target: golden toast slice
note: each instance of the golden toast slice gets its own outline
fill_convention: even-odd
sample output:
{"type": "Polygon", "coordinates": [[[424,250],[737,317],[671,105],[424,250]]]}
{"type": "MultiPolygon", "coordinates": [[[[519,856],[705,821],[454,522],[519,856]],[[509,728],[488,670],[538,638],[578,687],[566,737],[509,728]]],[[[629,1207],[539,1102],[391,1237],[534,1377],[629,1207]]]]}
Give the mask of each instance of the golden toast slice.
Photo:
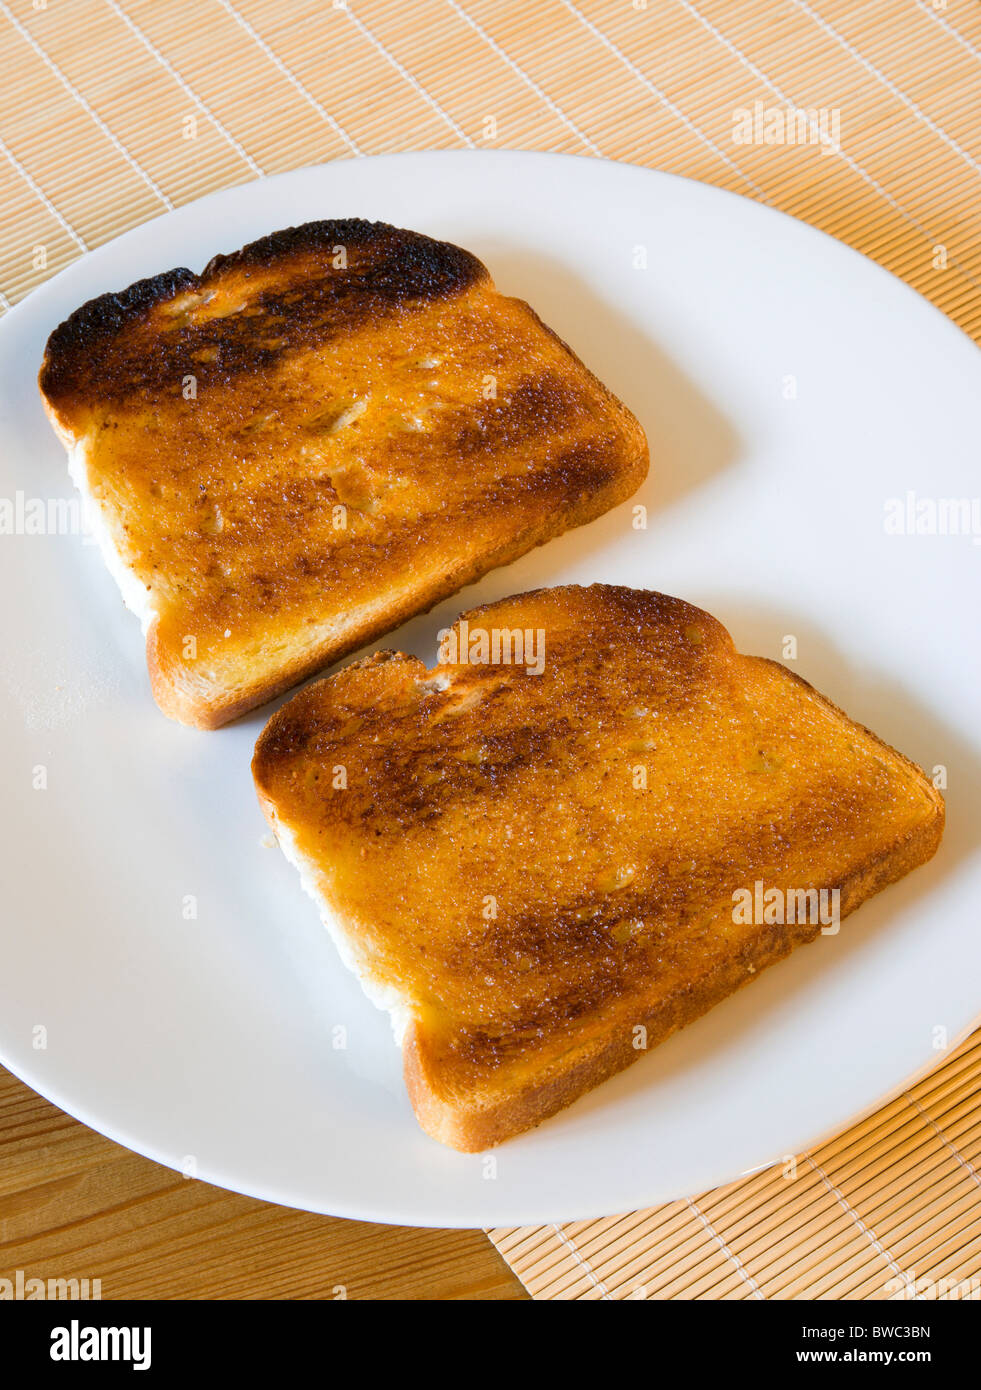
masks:
{"type": "Polygon", "coordinates": [[[923,772],[778,663],[737,653],[725,628],[702,610],[658,593],[600,585],[549,589],[510,598],[466,614],[441,638],[440,661],[432,671],[402,653],[379,653],[303,690],[273,716],[258,741],[253,767],[260,802],[286,853],[300,869],[345,957],[375,1000],[392,1011],[412,1103],[423,1129],[448,1145],[471,1152],[506,1140],[559,1110],[822,931],[832,952],[839,918],[934,854],[943,831],[944,802],[923,772]]]}
{"type": "Polygon", "coordinates": [[[211,262],[201,275],[178,269],[85,304],[50,335],[40,374],[40,391],[56,431],[71,452],[73,477],[94,508],[104,552],[128,603],[143,619],[153,693],[165,714],[210,729],[249,710],[475,579],[630,496],[647,474],[647,445],[639,424],[524,302],[498,294],[484,266],[468,251],[383,224],[341,219],[284,230],[211,262]]]}

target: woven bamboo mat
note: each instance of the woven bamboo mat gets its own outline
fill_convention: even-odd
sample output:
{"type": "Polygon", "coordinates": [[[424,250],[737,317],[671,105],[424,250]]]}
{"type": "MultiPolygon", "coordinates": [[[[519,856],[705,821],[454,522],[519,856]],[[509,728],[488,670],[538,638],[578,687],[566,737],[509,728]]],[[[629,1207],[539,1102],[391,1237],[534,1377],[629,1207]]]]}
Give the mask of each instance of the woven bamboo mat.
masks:
{"type": "Polygon", "coordinates": [[[976,1033],[938,1070],[865,1121],[818,1149],[729,1186],[649,1210],[569,1225],[493,1230],[490,1237],[530,1292],[541,1299],[840,1299],[981,1298],[981,1033],[976,1033]]]}
{"type": "MultiPolygon", "coordinates": [[[[4,310],[74,258],[144,220],[221,187],[322,160],[407,149],[491,146],[555,150],[631,161],[704,180],[782,209],[848,242],[908,281],[975,338],[981,338],[981,5],[964,0],[452,0],[0,0],[0,308],[4,310]],[[789,109],[809,111],[803,128],[785,117],[789,109]]],[[[723,1189],[656,1209],[567,1227],[492,1231],[490,1236],[534,1295],[543,1298],[864,1298],[981,1296],[981,1034],[976,1034],[933,1074],[866,1121],[814,1152],[723,1189]]]]}

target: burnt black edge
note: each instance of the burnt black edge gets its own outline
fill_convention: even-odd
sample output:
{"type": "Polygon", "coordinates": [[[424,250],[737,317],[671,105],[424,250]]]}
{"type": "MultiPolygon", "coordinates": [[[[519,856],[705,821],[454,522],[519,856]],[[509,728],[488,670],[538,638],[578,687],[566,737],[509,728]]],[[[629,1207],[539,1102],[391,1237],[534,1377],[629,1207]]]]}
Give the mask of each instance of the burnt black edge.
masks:
{"type": "Polygon", "coordinates": [[[73,354],[89,350],[96,341],[105,342],[153,306],[180,292],[200,288],[211,277],[233,266],[259,266],[295,252],[330,245],[366,245],[395,238],[412,247],[433,270],[448,266],[461,285],[487,274],[480,260],[461,248],[387,223],[355,218],[312,221],[273,232],[233,252],[213,256],[199,276],[184,266],[138,281],[120,291],[106,293],[84,303],[53,330],[46,343],[39,384],[47,396],[55,394],[61,374],[58,364],[64,364],[73,354]]]}

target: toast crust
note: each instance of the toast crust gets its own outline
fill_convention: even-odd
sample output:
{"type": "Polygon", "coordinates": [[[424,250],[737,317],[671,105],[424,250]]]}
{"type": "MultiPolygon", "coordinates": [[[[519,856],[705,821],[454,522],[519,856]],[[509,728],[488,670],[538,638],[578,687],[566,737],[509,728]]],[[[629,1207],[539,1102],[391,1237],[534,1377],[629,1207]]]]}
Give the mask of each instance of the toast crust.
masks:
{"type": "Polygon", "coordinates": [[[446,662],[430,670],[404,654],[380,653],[302,691],[270,720],[257,744],[253,768],[259,799],[274,829],[287,829],[312,891],[336,926],[359,948],[361,977],[399,997],[411,1021],[403,1038],[404,1077],[419,1122],[435,1139],[468,1152],[492,1146],[540,1122],[698,1016],[823,929],[817,917],[736,923],[732,893],[758,882],[783,891],[839,892],[839,922],[870,896],[931,857],[941,840],[945,804],[921,770],[776,662],[737,654],[724,627],[695,607],[661,595],[599,585],[536,591],[465,613],[452,631],[539,629],[546,634],[545,670],[446,662]],[[636,1048],[637,1027],[646,1028],[646,1049],[636,1048]]]}
{"type": "Polygon", "coordinates": [[[323,347],[365,323],[419,303],[457,296],[490,278],[480,261],[461,248],[360,218],[313,222],[275,232],[232,253],[215,255],[199,276],[183,266],[137,282],[120,292],[102,295],[80,306],[49,336],[39,377],[41,394],[58,417],[69,422],[90,410],[93,404],[151,399],[155,389],[172,385],[176,371],[200,372],[203,351],[214,350],[213,373],[252,376],[273,366],[280,357],[301,347],[323,347]],[[325,257],[332,262],[341,251],[359,254],[358,269],[344,279],[342,293],[337,293],[336,279],[323,275],[325,257]],[[257,334],[251,319],[258,316],[266,323],[288,314],[288,334],[257,334]],[[181,338],[167,343],[158,336],[168,314],[180,319],[181,338]],[[222,313],[223,301],[233,286],[247,302],[244,310],[222,313]],[[262,307],[262,315],[248,313],[250,307],[262,307]],[[258,294],[252,293],[251,280],[258,281],[258,294]]]}
{"type": "MultiPolygon", "coordinates": [[[[817,924],[767,926],[752,943],[749,951],[720,965],[636,1020],[646,1029],[646,1049],[634,1048],[632,1029],[589,1041],[531,1086],[511,1094],[461,1103],[460,1097],[447,1094],[423,1029],[414,1022],[403,1040],[403,1072],[408,1093],[421,1127],[441,1143],[463,1152],[480,1152],[537,1126],[598,1085],[640,1059],[645,1053],[757,978],[765,968],[787,957],[795,947],[815,940],[821,929],[817,924]]],[[[934,819],[915,827],[838,886],[842,894],[842,920],[869,898],[933,857],[943,836],[943,809],[934,819]]]]}
{"type": "Polygon", "coordinates": [[[307,224],[262,239],[229,256],[216,256],[200,276],[182,267],[85,304],[52,333],[38,379],[45,408],[59,437],[75,453],[79,484],[100,515],[123,568],[147,594],[147,658],[153,692],[163,712],[183,722],[212,729],[246,712],[488,572],[624,501],[647,475],[647,444],[638,422],[525,303],[499,295],[482,263],[461,248],[380,224],[351,219],[307,224]]]}

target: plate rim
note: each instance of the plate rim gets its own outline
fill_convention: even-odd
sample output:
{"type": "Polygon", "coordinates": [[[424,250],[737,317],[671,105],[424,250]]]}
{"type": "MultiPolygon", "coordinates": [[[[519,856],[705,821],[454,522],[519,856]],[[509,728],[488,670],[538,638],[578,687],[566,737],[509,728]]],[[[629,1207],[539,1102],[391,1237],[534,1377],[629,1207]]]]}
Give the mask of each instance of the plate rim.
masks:
{"type": "MultiPolygon", "coordinates": [[[[857,248],[808,222],[744,194],[682,175],[626,161],[558,152],[497,148],[470,150],[415,150],[313,163],[212,191],[137,224],[97,247],[90,248],[19,300],[0,320],[0,337],[18,327],[29,312],[38,313],[78,272],[80,266],[111,259],[112,250],[128,239],[140,239],[192,210],[218,200],[234,203],[236,197],[249,197],[256,188],[311,177],[329,178],[336,166],[405,163],[422,160],[450,163],[509,162],[552,164],[558,161],[667,180],[704,190],[711,197],[726,196],[780,218],[815,236],[829,241],[867,264],[930,310],[936,324],[978,350],[971,336],[908,282],[857,248]]],[[[295,1209],[384,1224],[471,1229],[478,1223],[439,1209],[439,1200],[426,1197],[418,1204],[428,1210],[411,1213],[358,1200],[331,1200],[329,1205],[300,1204],[289,1197],[270,1195],[271,1188],[258,1189],[224,1175],[201,1175],[200,1180],[231,1191],[295,1209]]],[[[124,1127],[91,1119],[85,1105],[78,1106],[29,1067],[10,1062],[0,1036],[0,1062],[30,1088],[68,1114],[107,1138],[172,1170],[181,1171],[170,1156],[161,1155],[152,1143],[136,1142],[124,1127]]],[[[945,1061],[981,1023],[980,1009],[940,1054],[934,1053],[887,1092],[803,1144],[795,1153],[813,1149],[870,1116],[908,1088],[944,1065],[945,1061]]],[[[591,1219],[611,1213],[588,1202],[563,1214],[530,1215],[521,1198],[512,1203],[518,1215],[506,1220],[495,1214],[493,1226],[541,1224],[591,1219]]],[[[734,1175],[722,1172],[712,1186],[716,1188],[768,1169],[782,1161],[778,1158],[734,1175]]],[[[675,1198],[657,1197],[652,1204],[656,1206],[689,1194],[679,1192],[675,1198]]],[[[638,1210],[649,1202],[620,1210],[638,1210]]]]}

